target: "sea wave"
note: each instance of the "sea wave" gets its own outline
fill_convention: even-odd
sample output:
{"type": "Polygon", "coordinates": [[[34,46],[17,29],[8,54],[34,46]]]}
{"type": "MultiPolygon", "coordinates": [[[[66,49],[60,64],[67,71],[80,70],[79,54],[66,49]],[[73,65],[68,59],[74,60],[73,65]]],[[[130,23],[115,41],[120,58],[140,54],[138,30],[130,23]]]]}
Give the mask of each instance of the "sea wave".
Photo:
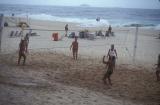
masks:
{"type": "Polygon", "coordinates": [[[135,21],[123,23],[117,22],[118,23],[113,23],[106,19],[102,19],[98,22],[97,23],[96,19],[81,18],[69,17],[60,17],[47,14],[20,14],[15,16],[20,17],[26,18],[27,17],[32,19],[43,20],[57,21],[62,22],[69,22],[78,23],[78,26],[83,27],[106,27],[110,25],[118,27],[136,27],[137,23],[140,27],[147,28],[155,28],[156,30],[160,30],[160,23],[159,25],[143,23],[135,22],[135,21]]]}
{"type": "Polygon", "coordinates": [[[70,22],[79,23],[78,25],[81,27],[87,27],[108,26],[109,24],[116,27],[135,27],[135,23],[141,24],[141,27],[149,28],[150,27],[154,27],[159,28],[158,24],[160,24],[160,9],[153,10],[151,9],[134,9],[114,8],[107,8],[87,7],[83,7],[55,6],[45,6],[25,5],[0,5],[0,13],[2,13],[6,16],[11,16],[12,12],[13,14],[14,12],[15,16],[23,17],[27,17],[27,16],[32,19],[47,20],[65,22],[70,22]],[[97,16],[101,18],[99,22],[96,21],[97,16]]]}
{"type": "Polygon", "coordinates": [[[83,27],[91,27],[104,26],[108,26],[109,24],[109,22],[107,20],[103,19],[102,19],[98,22],[97,23],[96,19],[81,18],[76,18],[62,17],[54,16],[46,14],[27,14],[29,15],[25,14],[19,14],[21,15],[17,15],[17,17],[27,17],[28,15],[28,18],[42,20],[58,21],[61,22],[68,22],[79,23],[78,26],[83,27]]]}
{"type": "Polygon", "coordinates": [[[158,24],[155,28],[155,30],[160,30],[160,24],[158,24]]]}

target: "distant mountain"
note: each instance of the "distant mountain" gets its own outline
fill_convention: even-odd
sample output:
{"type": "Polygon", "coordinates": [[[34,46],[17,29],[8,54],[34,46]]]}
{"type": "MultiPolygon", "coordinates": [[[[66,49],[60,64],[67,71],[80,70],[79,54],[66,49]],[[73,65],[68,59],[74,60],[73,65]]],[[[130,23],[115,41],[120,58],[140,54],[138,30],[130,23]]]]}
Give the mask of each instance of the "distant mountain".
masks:
{"type": "Polygon", "coordinates": [[[86,4],[82,4],[79,6],[86,7],[90,7],[90,5],[86,4]]]}

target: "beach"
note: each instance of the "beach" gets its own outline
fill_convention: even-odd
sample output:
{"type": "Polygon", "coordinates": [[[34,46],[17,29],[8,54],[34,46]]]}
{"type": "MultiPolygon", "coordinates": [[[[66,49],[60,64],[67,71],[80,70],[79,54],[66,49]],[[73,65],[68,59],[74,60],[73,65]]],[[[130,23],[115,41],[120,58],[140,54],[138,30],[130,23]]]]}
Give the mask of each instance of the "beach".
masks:
{"type": "Polygon", "coordinates": [[[113,74],[112,79],[113,86],[104,85],[102,79],[103,76],[106,71],[105,67],[99,59],[87,58],[80,58],[76,61],[73,60],[71,56],[67,56],[63,54],[54,53],[50,52],[31,52],[27,58],[27,62],[25,66],[17,66],[17,54],[7,54],[2,56],[0,61],[1,65],[0,86],[1,93],[0,94],[1,99],[1,104],[9,105],[14,104],[31,104],[36,105],[43,104],[48,105],[52,104],[61,105],[82,105],[80,104],[89,105],[122,105],[147,105],[145,104],[157,105],[160,101],[159,84],[156,80],[155,75],[153,72],[148,71],[142,66],[139,67],[127,65],[117,65],[116,69],[113,74]]]}
{"type": "MultiPolygon", "coordinates": [[[[29,26],[33,29],[32,32],[37,33],[37,36],[31,36],[30,38],[26,64],[25,66],[17,66],[18,54],[18,48],[21,37],[10,37],[11,31],[19,31],[22,29],[15,27],[13,23],[8,23],[12,26],[3,28],[2,45],[2,50],[0,56],[0,100],[2,105],[10,105],[14,104],[17,105],[22,104],[41,105],[54,105],[52,104],[61,105],[148,105],[158,105],[160,102],[160,86],[159,82],[156,82],[154,64],[156,64],[158,55],[160,51],[160,41],[158,38],[159,31],[152,28],[145,28],[139,27],[138,33],[138,37],[135,61],[133,61],[133,53],[136,27],[112,27],[115,35],[114,37],[97,37],[93,40],[83,39],[78,38],[79,46],[78,59],[76,62],[72,57],[72,53],[69,48],[74,39],[70,38],[64,37],[65,34],[64,29],[65,24],[69,24],[69,33],[75,32],[77,36],[79,31],[86,29],[91,33],[95,33],[97,30],[102,30],[104,34],[108,27],[80,27],[79,23],[74,23],[54,21],[39,20],[29,19],[29,26]],[[107,54],[111,44],[114,44],[118,54],[118,58],[116,64],[116,69],[111,78],[113,82],[113,86],[103,85],[102,78],[106,70],[104,65],[102,63],[102,57],[107,54]],[[52,34],[57,32],[61,40],[57,41],[53,41],[52,34]]],[[[29,28],[25,28],[24,34],[29,32],[29,28]]]]}
{"type": "MultiPolygon", "coordinates": [[[[33,30],[32,29],[32,33],[36,33],[37,35],[30,38],[29,49],[32,50],[40,50],[44,51],[49,50],[55,52],[59,52],[63,53],[67,55],[71,55],[71,50],[70,52],[69,48],[73,40],[72,38],[63,37],[65,36],[64,26],[69,23],[69,30],[68,35],[72,32],[75,32],[77,36],[78,35],[80,31],[85,30],[85,29],[89,30],[89,33],[95,34],[96,32],[97,31],[102,30],[103,34],[105,34],[105,31],[109,28],[107,27],[80,27],[78,23],[70,23],[54,21],[49,21],[35,20],[31,19],[29,22],[30,26],[33,30]],[[60,41],[53,41],[52,33],[57,33],[58,32],[60,41]]],[[[135,43],[135,38],[136,28],[134,27],[113,27],[113,31],[115,35],[114,37],[109,37],[103,38],[98,36],[93,40],[88,40],[79,38],[78,40],[79,44],[79,55],[84,57],[101,58],[102,58],[103,55],[107,55],[108,51],[110,48],[111,44],[114,44],[118,54],[118,62],[122,64],[129,64],[133,63],[133,58],[135,43]]],[[[136,61],[135,63],[144,65],[145,66],[151,66],[157,62],[157,58],[160,50],[159,45],[160,47],[159,38],[158,40],[159,34],[159,30],[155,30],[154,28],[147,28],[139,27],[138,32],[138,38],[137,42],[136,55],[135,57],[136,61]]],[[[2,53],[4,52],[5,53],[14,52],[18,50],[18,45],[20,41],[21,37],[10,38],[11,31],[21,31],[21,28],[13,27],[6,27],[3,29],[2,44],[2,53]]],[[[29,32],[29,28],[26,28],[26,30],[24,30],[24,35],[29,32]]],[[[20,19],[23,21],[27,21],[26,19],[22,18],[20,19]]],[[[11,23],[11,26],[14,26],[16,24],[11,23]]]]}

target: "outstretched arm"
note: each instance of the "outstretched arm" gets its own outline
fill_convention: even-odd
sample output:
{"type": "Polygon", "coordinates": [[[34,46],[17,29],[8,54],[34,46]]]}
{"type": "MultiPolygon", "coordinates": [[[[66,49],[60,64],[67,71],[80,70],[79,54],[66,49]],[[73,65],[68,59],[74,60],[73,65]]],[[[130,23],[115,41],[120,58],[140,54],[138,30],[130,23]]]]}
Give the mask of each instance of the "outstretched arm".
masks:
{"type": "Polygon", "coordinates": [[[21,42],[19,44],[18,50],[20,50],[21,42]]]}
{"type": "Polygon", "coordinates": [[[117,53],[117,51],[115,49],[116,58],[118,58],[117,53]]]}
{"type": "Polygon", "coordinates": [[[73,46],[73,42],[70,47],[70,51],[71,50],[73,46]]]}
{"type": "Polygon", "coordinates": [[[107,55],[108,58],[109,56],[110,48],[107,55]]]}
{"type": "Polygon", "coordinates": [[[107,62],[105,60],[105,56],[103,56],[103,64],[107,64],[107,62]]]}
{"type": "Polygon", "coordinates": [[[25,42],[25,52],[28,52],[28,44],[29,43],[25,42]]]}
{"type": "MultiPolygon", "coordinates": [[[[79,49],[79,44],[77,44],[77,49],[79,49]]],[[[77,41],[77,43],[78,43],[78,42],[77,41]]]]}

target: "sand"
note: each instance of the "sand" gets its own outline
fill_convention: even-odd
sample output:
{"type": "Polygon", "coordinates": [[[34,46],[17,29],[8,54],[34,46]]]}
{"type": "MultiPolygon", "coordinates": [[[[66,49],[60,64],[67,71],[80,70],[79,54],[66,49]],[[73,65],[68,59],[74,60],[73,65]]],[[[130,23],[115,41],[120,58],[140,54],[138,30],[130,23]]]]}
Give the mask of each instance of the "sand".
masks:
{"type": "MultiPolygon", "coordinates": [[[[53,32],[58,32],[60,36],[64,36],[64,31],[46,31],[34,30],[39,36],[30,37],[29,52],[27,55],[27,59],[26,66],[17,66],[17,57],[18,45],[20,41],[20,37],[9,38],[9,35],[12,30],[16,30],[20,31],[20,28],[14,27],[13,23],[11,27],[6,27],[3,29],[2,44],[2,51],[0,55],[0,101],[2,105],[10,105],[14,104],[17,105],[21,104],[42,105],[81,105],[130,105],[158,105],[160,102],[160,86],[159,82],[156,82],[154,66],[157,60],[157,57],[160,52],[160,41],[158,38],[159,30],[139,28],[138,45],[135,62],[133,62],[133,47],[135,31],[135,28],[112,27],[116,37],[103,38],[98,37],[94,40],[78,39],[79,45],[79,57],[78,61],[74,61],[69,47],[73,40],[65,37],[60,41],[54,42],[51,36],[53,32]],[[113,86],[103,85],[102,78],[106,70],[101,61],[103,55],[106,55],[108,50],[113,42],[118,53],[117,66],[112,77],[113,82],[113,86]]],[[[36,29],[59,30],[63,30],[66,23],[62,22],[45,21],[35,20],[30,20],[30,27],[36,29]]],[[[83,28],[78,26],[78,23],[68,23],[70,31],[68,32],[76,31],[77,34],[79,30],[88,29],[92,33],[100,29],[104,31],[108,27],[83,28]]],[[[25,32],[29,32],[26,29],[25,32]]]]}
{"type": "MultiPolygon", "coordinates": [[[[132,64],[133,62],[133,52],[134,46],[135,32],[135,28],[130,28],[124,27],[126,28],[118,27],[113,27],[113,32],[115,33],[115,37],[110,37],[105,39],[100,37],[98,37],[94,40],[88,40],[80,39],[78,40],[80,49],[79,52],[80,55],[85,57],[100,58],[104,55],[106,55],[111,44],[115,44],[115,48],[117,49],[118,55],[118,63],[125,64],[132,64]]],[[[32,50],[51,50],[54,52],[60,52],[65,54],[69,56],[70,52],[69,48],[73,40],[74,39],[69,39],[65,37],[63,37],[62,41],[55,42],[52,37],[52,33],[57,32],[59,33],[59,37],[64,36],[65,32],[64,31],[65,22],[49,21],[31,20],[29,21],[31,28],[35,29],[52,30],[56,30],[54,31],[47,31],[33,30],[33,32],[36,32],[39,36],[30,38],[29,49],[32,50]],[[60,31],[55,31],[57,30],[62,30],[60,31]]],[[[136,58],[136,64],[140,64],[144,66],[150,67],[154,64],[156,63],[158,54],[160,53],[160,40],[158,39],[157,39],[159,32],[159,30],[151,29],[139,28],[138,35],[138,42],[135,60],[136,58]]],[[[3,29],[2,44],[2,53],[8,53],[17,51],[19,42],[20,42],[20,38],[9,38],[9,35],[12,30],[17,31],[15,30],[20,31],[20,28],[14,27],[7,27],[3,29]]],[[[99,30],[103,30],[103,34],[106,31],[107,27],[94,27],[90,28],[86,27],[80,27],[79,28],[78,23],[68,23],[69,25],[69,33],[74,31],[77,35],[80,30],[87,29],[91,32],[89,33],[94,33],[99,30]]],[[[25,30],[24,33],[29,32],[28,30],[25,30]]],[[[14,26],[13,22],[11,25],[14,26]]]]}
{"type": "Polygon", "coordinates": [[[103,84],[102,79],[103,76],[106,71],[105,67],[99,59],[88,59],[80,58],[76,61],[73,60],[71,56],[66,56],[66,55],[48,52],[43,52],[39,53],[35,52],[31,52],[28,56],[26,66],[17,66],[17,54],[11,54],[1,55],[0,66],[1,67],[0,74],[0,88],[1,92],[0,94],[2,105],[6,105],[17,104],[15,105],[24,104],[38,105],[40,104],[51,105],[49,104],[64,105],[82,105],[80,104],[89,105],[135,105],[147,105],[145,104],[154,105],[158,105],[160,102],[160,92],[159,88],[160,84],[156,80],[154,73],[146,70],[144,67],[135,67],[128,65],[117,65],[117,68],[114,72],[113,76],[111,77],[113,85],[111,86],[103,84]]]}

